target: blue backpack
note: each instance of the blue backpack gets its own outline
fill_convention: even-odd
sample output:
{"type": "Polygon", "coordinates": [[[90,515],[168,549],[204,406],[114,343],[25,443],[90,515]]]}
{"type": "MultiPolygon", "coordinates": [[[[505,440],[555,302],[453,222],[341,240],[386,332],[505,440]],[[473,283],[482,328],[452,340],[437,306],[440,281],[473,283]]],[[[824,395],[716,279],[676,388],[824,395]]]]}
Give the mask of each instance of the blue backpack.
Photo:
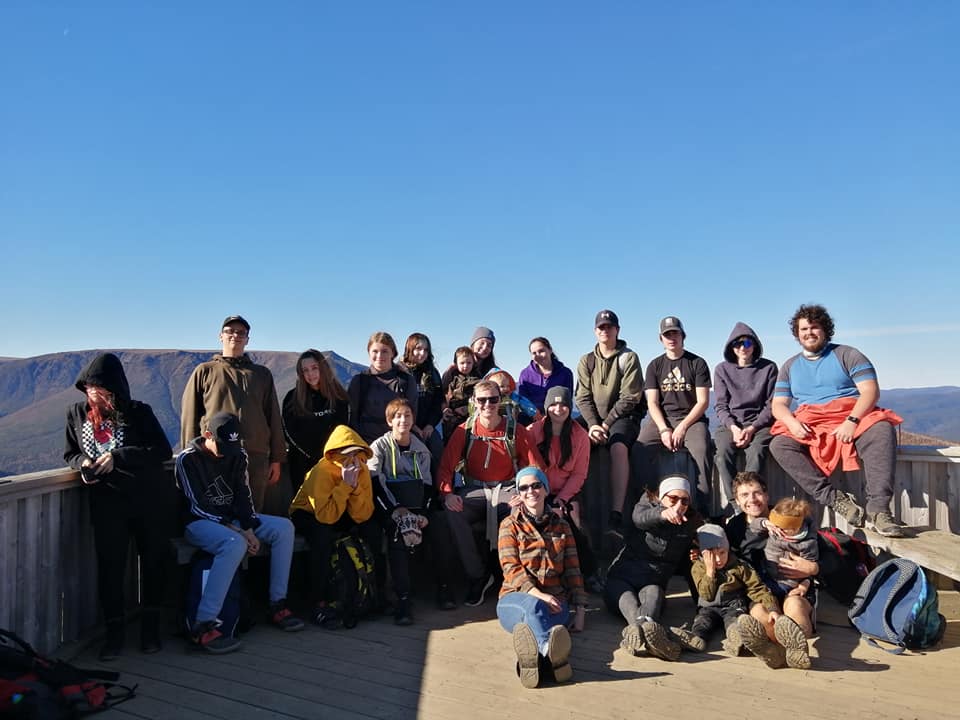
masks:
{"type": "Polygon", "coordinates": [[[867,575],[856,594],[848,614],[849,619],[871,646],[878,647],[877,639],[895,645],[889,652],[900,655],[906,648],[920,649],[932,646],[940,640],[946,629],[945,618],[939,614],[937,593],[920,566],[910,560],[895,558],[879,565],[867,575]]]}

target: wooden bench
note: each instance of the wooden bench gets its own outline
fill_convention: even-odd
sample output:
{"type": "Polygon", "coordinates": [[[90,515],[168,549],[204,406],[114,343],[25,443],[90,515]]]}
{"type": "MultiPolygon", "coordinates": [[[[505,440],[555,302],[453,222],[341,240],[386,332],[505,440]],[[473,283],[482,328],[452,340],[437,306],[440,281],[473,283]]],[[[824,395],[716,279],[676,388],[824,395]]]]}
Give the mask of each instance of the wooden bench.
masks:
{"type": "Polygon", "coordinates": [[[921,528],[907,528],[912,537],[900,538],[885,537],[866,529],[856,529],[851,532],[852,536],[864,541],[873,547],[887,552],[895,556],[911,560],[926,569],[960,582],[960,535],[941,530],[921,528]]]}

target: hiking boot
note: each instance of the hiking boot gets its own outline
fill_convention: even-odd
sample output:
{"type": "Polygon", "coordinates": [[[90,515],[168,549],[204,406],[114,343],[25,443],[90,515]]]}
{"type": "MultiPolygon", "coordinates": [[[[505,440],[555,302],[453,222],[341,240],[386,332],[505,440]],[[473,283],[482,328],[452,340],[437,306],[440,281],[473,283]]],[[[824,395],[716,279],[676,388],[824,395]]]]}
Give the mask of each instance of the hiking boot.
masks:
{"type": "Polygon", "coordinates": [[[107,621],[106,626],[106,630],[104,643],[99,652],[98,657],[99,661],[112,661],[118,659],[122,653],[125,637],[125,628],[123,618],[107,621]]]}
{"type": "Polygon", "coordinates": [[[722,642],[722,649],[731,657],[739,657],[743,655],[745,649],[739,627],[737,622],[733,622],[726,628],[724,640],[722,642]]]}
{"type": "Polygon", "coordinates": [[[572,677],[572,669],[569,663],[569,657],[572,646],[571,637],[566,627],[558,624],[550,629],[547,645],[546,657],[551,666],[555,681],[559,683],[568,682],[572,677]]]}
{"type": "Polygon", "coordinates": [[[220,623],[219,619],[197,623],[191,632],[190,640],[195,645],[206,652],[213,654],[226,654],[240,649],[242,642],[237,638],[222,633],[219,629],[220,623]]]}
{"type": "Polygon", "coordinates": [[[521,683],[525,688],[536,688],[539,683],[539,653],[536,640],[532,630],[527,624],[519,623],[513,629],[513,643],[517,658],[518,670],[521,683]]]}
{"type": "Polygon", "coordinates": [[[398,598],[394,611],[394,623],[399,626],[407,626],[412,625],[414,621],[411,612],[411,604],[408,597],[404,596],[398,598]]]}
{"type": "Polygon", "coordinates": [[[484,601],[484,594],[494,585],[494,580],[493,576],[488,574],[480,578],[470,581],[467,594],[464,602],[465,606],[474,607],[481,605],[484,601]]]}
{"type": "Polygon", "coordinates": [[[447,584],[442,584],[438,587],[437,594],[437,605],[440,610],[444,610],[446,611],[456,609],[457,605],[453,593],[447,584]]]}
{"type": "Polygon", "coordinates": [[[747,613],[737,617],[737,624],[744,647],[762,660],[769,667],[775,669],[785,667],[786,661],[784,648],[770,640],[762,624],[755,618],[747,613]]]}
{"type": "Polygon", "coordinates": [[[651,620],[641,622],[640,628],[643,634],[648,651],[653,655],[667,661],[675,661],[680,657],[681,647],[669,637],[666,629],[658,622],[651,620]]]}
{"type": "Polygon", "coordinates": [[[632,655],[636,656],[646,649],[646,643],[643,634],[637,625],[628,625],[623,629],[620,647],[632,655]]]}
{"type": "Polygon", "coordinates": [[[785,615],[779,615],[775,621],[774,632],[778,642],[784,647],[786,663],[788,667],[805,670],[811,668],[811,661],[809,655],[808,641],[801,627],[791,618],[785,615]]]}
{"type": "Polygon", "coordinates": [[[679,627],[670,627],[669,632],[672,636],[673,640],[680,644],[681,648],[696,652],[703,652],[706,648],[706,643],[705,639],[695,634],[684,625],[679,627]]]}
{"type": "Polygon", "coordinates": [[[160,636],[160,628],[161,612],[159,608],[145,608],[141,614],[141,624],[140,647],[142,653],[151,654],[159,652],[162,648],[162,644],[160,636]]]}
{"type": "Polygon", "coordinates": [[[296,632],[304,629],[304,624],[301,619],[293,615],[287,606],[285,598],[270,605],[269,619],[271,623],[278,628],[287,632],[296,632]]]}
{"type": "Polygon", "coordinates": [[[878,534],[887,537],[891,537],[895,538],[906,537],[906,534],[901,526],[897,523],[889,512],[882,511],[875,513],[867,513],[866,520],[866,526],[878,534]]]}
{"type": "Polygon", "coordinates": [[[835,496],[835,498],[831,506],[833,510],[844,518],[851,525],[858,528],[863,526],[864,516],[864,510],[856,501],[855,497],[852,494],[837,490],[835,496]]]}
{"type": "Polygon", "coordinates": [[[332,630],[341,627],[341,620],[335,608],[325,604],[319,604],[315,606],[311,619],[313,623],[325,629],[332,630]]]}

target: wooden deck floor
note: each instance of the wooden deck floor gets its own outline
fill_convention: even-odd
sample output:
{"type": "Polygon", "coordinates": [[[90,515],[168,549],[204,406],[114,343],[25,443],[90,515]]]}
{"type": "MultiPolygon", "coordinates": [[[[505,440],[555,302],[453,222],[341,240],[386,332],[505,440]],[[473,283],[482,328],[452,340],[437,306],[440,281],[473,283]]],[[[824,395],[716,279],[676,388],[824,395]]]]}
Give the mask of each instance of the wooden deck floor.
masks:
{"type": "MultiPolygon", "coordinates": [[[[732,718],[770,716],[799,719],[960,717],[960,598],[956,592],[941,592],[941,610],[950,620],[943,644],[933,651],[896,656],[868,647],[844,622],[843,608],[828,600],[820,606],[820,637],[813,641],[813,670],[770,670],[755,658],[727,658],[720,653],[718,638],[706,654],[684,654],[680,662],[668,663],[645,657],[631,657],[618,648],[621,624],[602,608],[588,614],[586,632],[574,638],[574,681],[569,685],[523,690],[515,675],[509,636],[497,625],[492,599],[482,607],[443,612],[422,608],[413,627],[399,628],[388,617],[362,623],[354,630],[325,631],[310,625],[304,632],[288,634],[260,625],[244,636],[245,646],[239,653],[217,657],[186,651],[182,640],[168,638],[163,653],[145,657],[131,647],[120,661],[102,666],[122,671],[122,682],[139,684],[137,697],[100,717],[165,719],[356,718],[490,719],[521,718],[732,718]]],[[[666,621],[676,624],[693,614],[688,596],[668,599],[666,621]]],[[[92,649],[76,659],[77,664],[97,665],[92,649]]]]}

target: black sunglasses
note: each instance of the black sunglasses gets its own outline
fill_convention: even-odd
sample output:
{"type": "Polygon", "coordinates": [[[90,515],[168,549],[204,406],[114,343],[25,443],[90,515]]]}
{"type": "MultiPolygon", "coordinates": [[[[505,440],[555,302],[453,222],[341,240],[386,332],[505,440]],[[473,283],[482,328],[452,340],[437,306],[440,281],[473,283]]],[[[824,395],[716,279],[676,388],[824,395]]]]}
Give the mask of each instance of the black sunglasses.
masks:
{"type": "Polygon", "coordinates": [[[500,396],[485,396],[483,397],[476,397],[475,402],[479,405],[490,403],[495,404],[500,402],[500,396]]]}
{"type": "Polygon", "coordinates": [[[732,343],[733,348],[739,348],[750,349],[753,345],[753,341],[747,338],[742,339],[738,339],[732,343]]]}
{"type": "Polygon", "coordinates": [[[536,481],[526,485],[517,485],[517,491],[521,494],[530,491],[535,490],[537,491],[543,488],[543,483],[540,481],[536,481]]]}

